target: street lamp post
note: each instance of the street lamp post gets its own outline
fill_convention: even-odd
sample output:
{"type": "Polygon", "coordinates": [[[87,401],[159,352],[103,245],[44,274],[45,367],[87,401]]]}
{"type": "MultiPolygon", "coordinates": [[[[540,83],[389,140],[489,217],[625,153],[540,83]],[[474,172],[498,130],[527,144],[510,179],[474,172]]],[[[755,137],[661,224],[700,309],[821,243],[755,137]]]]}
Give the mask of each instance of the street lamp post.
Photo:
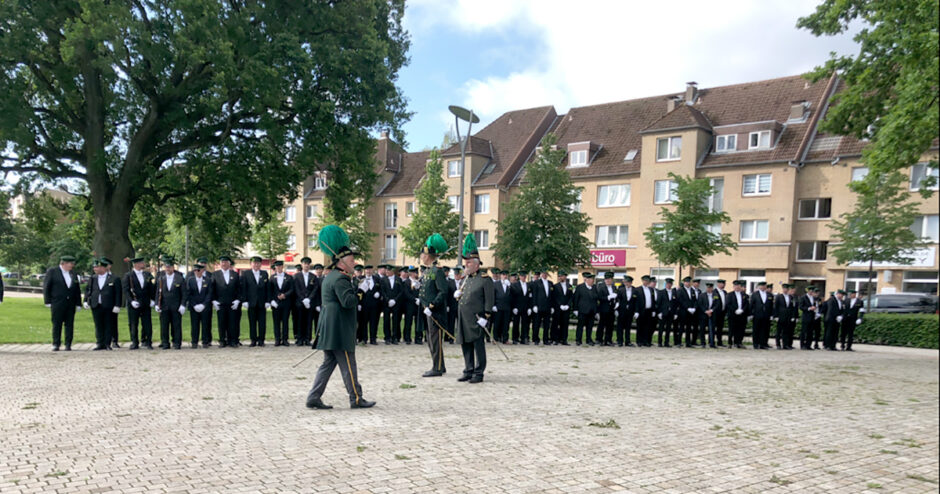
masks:
{"type": "Polygon", "coordinates": [[[461,155],[460,176],[460,191],[458,209],[459,219],[457,245],[458,251],[457,262],[457,266],[462,266],[462,257],[459,253],[460,244],[463,238],[463,234],[464,212],[463,208],[465,196],[464,192],[465,186],[464,175],[465,177],[465,165],[466,145],[471,133],[472,124],[479,122],[479,117],[474,114],[472,110],[468,110],[462,107],[454,105],[450,105],[449,110],[455,117],[455,128],[460,146],[461,155]],[[462,120],[468,122],[468,127],[465,139],[461,137],[459,129],[459,121],[462,120]]]}

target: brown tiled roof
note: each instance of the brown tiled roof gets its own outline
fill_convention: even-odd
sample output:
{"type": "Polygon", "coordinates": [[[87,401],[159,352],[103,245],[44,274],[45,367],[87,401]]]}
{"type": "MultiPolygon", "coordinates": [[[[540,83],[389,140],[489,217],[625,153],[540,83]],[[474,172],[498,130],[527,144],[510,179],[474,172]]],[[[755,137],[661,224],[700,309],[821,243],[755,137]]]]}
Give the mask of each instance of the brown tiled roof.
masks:
{"type": "Polygon", "coordinates": [[[555,119],[556,114],[553,106],[545,106],[536,108],[507,112],[474,135],[478,138],[485,139],[492,144],[492,169],[487,173],[474,178],[473,186],[491,186],[495,185],[506,186],[513,179],[555,119]]]}
{"type": "MultiPolygon", "coordinates": [[[[485,157],[490,158],[492,157],[491,146],[490,142],[485,139],[475,136],[471,136],[468,141],[466,152],[468,154],[474,154],[485,157]]],[[[458,143],[452,145],[440,155],[444,158],[459,157],[460,155],[460,147],[458,143]]]]}
{"type": "Polygon", "coordinates": [[[712,130],[712,125],[704,115],[698,110],[690,105],[679,103],[674,110],[666,114],[648,127],[640,132],[645,133],[669,130],[675,130],[693,128],[701,128],[710,131],[712,130]]]}
{"type": "Polygon", "coordinates": [[[379,195],[385,196],[400,195],[412,195],[426,172],[426,167],[427,161],[430,155],[430,151],[402,153],[402,172],[396,173],[379,195]]]}

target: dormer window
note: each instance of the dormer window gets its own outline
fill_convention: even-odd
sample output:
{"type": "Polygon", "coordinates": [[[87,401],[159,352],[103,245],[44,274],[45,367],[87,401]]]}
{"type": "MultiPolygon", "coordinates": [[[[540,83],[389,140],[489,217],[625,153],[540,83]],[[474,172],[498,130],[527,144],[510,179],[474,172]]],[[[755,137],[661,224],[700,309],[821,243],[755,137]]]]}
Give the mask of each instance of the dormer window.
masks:
{"type": "Polygon", "coordinates": [[[716,146],[715,148],[716,152],[728,152],[736,150],[736,134],[730,134],[728,135],[722,135],[716,136],[716,146]]]}
{"type": "Polygon", "coordinates": [[[567,168],[577,168],[589,166],[591,158],[598,148],[598,145],[588,141],[584,141],[580,142],[567,143],[567,168]]]}
{"type": "Polygon", "coordinates": [[[676,136],[672,137],[662,138],[657,139],[657,161],[670,161],[679,160],[681,157],[681,136],[676,136]]]}
{"type": "Polygon", "coordinates": [[[762,131],[750,132],[748,149],[767,149],[771,147],[771,130],[763,130],[762,131]]]}
{"type": "Polygon", "coordinates": [[[325,174],[321,173],[316,173],[314,180],[314,190],[323,190],[327,188],[327,183],[325,174]]]}
{"type": "Polygon", "coordinates": [[[587,166],[587,150],[572,151],[569,156],[569,167],[582,167],[587,166]]]}

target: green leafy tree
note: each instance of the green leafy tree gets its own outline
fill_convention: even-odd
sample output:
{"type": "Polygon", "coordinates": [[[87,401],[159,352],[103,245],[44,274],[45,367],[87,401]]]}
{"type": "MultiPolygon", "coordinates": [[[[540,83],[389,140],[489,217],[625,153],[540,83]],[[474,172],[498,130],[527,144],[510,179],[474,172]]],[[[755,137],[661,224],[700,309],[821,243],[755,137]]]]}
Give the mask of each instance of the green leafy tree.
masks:
{"type": "Polygon", "coordinates": [[[291,229],[276,219],[263,223],[257,223],[251,238],[252,245],[265,259],[275,259],[285,253],[288,247],[288,238],[291,233],[291,229]]]}
{"type": "Polygon", "coordinates": [[[539,151],[534,160],[526,166],[526,178],[519,191],[508,203],[504,218],[496,223],[498,231],[495,253],[497,258],[515,269],[527,269],[538,268],[554,270],[589,264],[591,241],[583,234],[591,226],[587,216],[577,209],[580,193],[584,188],[574,186],[569,173],[562,165],[565,150],[551,149],[557,138],[549,133],[541,142],[539,151]]]}
{"type": "Polygon", "coordinates": [[[705,258],[719,253],[729,255],[738,248],[729,233],[720,234],[708,230],[707,226],[728,223],[732,220],[726,212],[712,210],[708,204],[708,198],[714,191],[708,180],[679,176],[670,172],[669,177],[676,185],[674,191],[675,199],[670,207],[662,207],[659,214],[662,222],[651,226],[644,234],[647,247],[651,249],[659,262],[665,265],[678,265],[678,277],[682,276],[683,266],[706,267],[705,258]]]}
{"type": "Polygon", "coordinates": [[[410,223],[406,226],[399,228],[399,234],[402,240],[402,252],[406,255],[412,257],[418,257],[422,248],[430,235],[439,232],[453,249],[439,257],[443,259],[452,259],[457,257],[459,251],[456,247],[462,243],[458,241],[459,223],[459,214],[452,210],[451,206],[447,199],[448,190],[443,178],[443,165],[438,150],[431,150],[426,168],[426,174],[416,192],[416,210],[412,216],[410,223]]]}
{"type": "Polygon", "coordinates": [[[129,229],[135,206],[146,198],[156,207],[171,204],[182,218],[220,215],[203,227],[221,241],[234,227],[248,232],[248,215],[264,219],[297,194],[295,185],[323,166],[336,186],[326,192],[339,218],[345,219],[353,184],[371,188],[369,166],[373,161],[371,131],[390,127],[401,143],[400,123],[408,117],[396,77],[407,60],[409,38],[402,26],[404,0],[246,2],[242,0],[141,0],[110,2],[91,0],[0,1],[0,160],[0,174],[13,171],[24,184],[66,181],[86,184],[95,227],[93,250],[118,260],[134,252],[129,229]]]}
{"type": "Polygon", "coordinates": [[[40,192],[32,194],[28,194],[23,202],[20,217],[13,219],[11,223],[12,229],[0,254],[0,263],[14,267],[20,272],[24,274],[42,270],[47,265],[50,244],[55,238],[54,234],[57,223],[63,219],[62,211],[63,205],[47,194],[40,192]]]}
{"type": "MultiPolygon", "coordinates": [[[[837,72],[848,86],[836,94],[821,126],[822,130],[838,134],[872,139],[863,151],[862,160],[876,175],[906,168],[920,160],[938,134],[938,94],[940,90],[940,65],[938,34],[938,0],[824,0],[811,15],[799,19],[797,27],[808,29],[816,36],[842,34],[857,22],[863,22],[863,28],[854,38],[860,49],[856,56],[835,56],[808,75],[815,81],[837,72]]],[[[921,192],[926,198],[931,193],[928,187],[922,187],[921,192]]],[[[938,162],[934,159],[929,165],[936,167],[938,162]]]]}
{"type": "MultiPolygon", "coordinates": [[[[320,216],[316,225],[318,231],[327,225],[333,224],[341,227],[347,232],[351,246],[356,248],[365,258],[370,255],[373,242],[377,234],[371,231],[369,227],[368,208],[368,201],[357,201],[342,208],[346,218],[340,219],[336,216],[335,208],[331,207],[332,200],[324,199],[324,214],[320,216]]],[[[314,248],[319,251],[319,243],[314,248]]]]}
{"type": "MultiPolygon", "coordinates": [[[[853,182],[849,186],[857,195],[855,209],[841,215],[840,219],[831,221],[829,225],[838,243],[831,243],[829,253],[842,265],[854,262],[867,262],[869,266],[868,286],[871,286],[874,263],[879,262],[907,265],[912,262],[911,251],[924,245],[920,238],[910,229],[917,214],[907,190],[907,177],[900,172],[875,173],[870,171],[865,179],[853,182]]],[[[872,292],[868,290],[869,305],[872,292]]]]}

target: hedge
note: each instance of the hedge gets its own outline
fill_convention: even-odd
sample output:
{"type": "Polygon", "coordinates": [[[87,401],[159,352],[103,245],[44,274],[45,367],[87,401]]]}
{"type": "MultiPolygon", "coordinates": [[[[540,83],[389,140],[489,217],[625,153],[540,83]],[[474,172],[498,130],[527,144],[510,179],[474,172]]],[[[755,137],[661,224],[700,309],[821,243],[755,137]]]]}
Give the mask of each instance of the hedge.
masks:
{"type": "Polygon", "coordinates": [[[865,315],[863,322],[855,331],[855,338],[858,343],[863,343],[936,349],[940,348],[940,316],[933,314],[905,314],[871,313],[865,315]]]}

